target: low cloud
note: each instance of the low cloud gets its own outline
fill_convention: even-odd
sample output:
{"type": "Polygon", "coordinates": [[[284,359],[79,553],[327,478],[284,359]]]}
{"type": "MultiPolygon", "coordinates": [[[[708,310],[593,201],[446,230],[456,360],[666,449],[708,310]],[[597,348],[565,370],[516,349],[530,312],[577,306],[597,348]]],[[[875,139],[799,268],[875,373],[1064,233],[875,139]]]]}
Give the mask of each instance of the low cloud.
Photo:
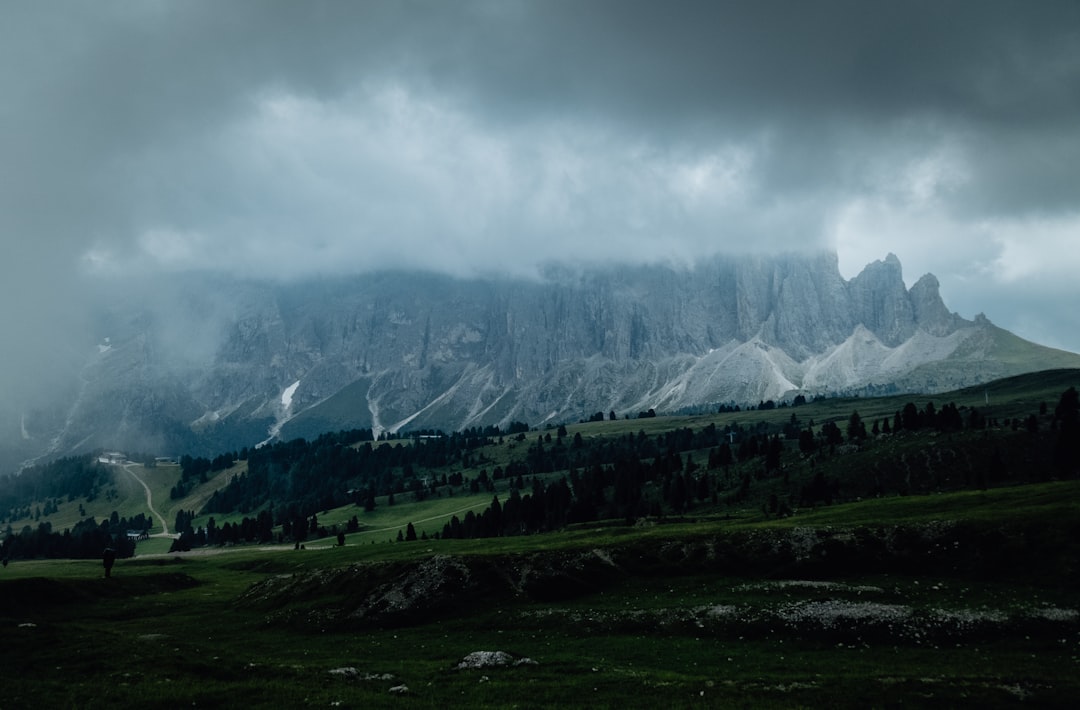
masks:
{"type": "Polygon", "coordinates": [[[9,9],[0,28],[0,155],[0,231],[6,248],[0,278],[10,296],[0,306],[8,372],[0,377],[5,393],[25,392],[62,365],[69,370],[95,336],[89,313],[105,295],[153,288],[154,276],[209,269],[223,275],[288,279],[390,268],[432,269],[460,275],[531,274],[545,261],[687,261],[716,252],[835,248],[846,277],[891,251],[901,257],[909,283],[927,271],[938,275],[947,304],[969,317],[979,310],[1006,328],[1080,351],[1074,304],[1080,144],[1079,5],[1071,1],[855,3],[725,2],[499,2],[126,2],[22,4],[9,9]]]}
{"type": "MultiPolygon", "coordinates": [[[[396,84],[361,88],[331,102],[282,92],[267,93],[221,129],[181,148],[161,172],[156,154],[145,164],[129,162],[145,221],[132,234],[94,245],[83,254],[84,262],[98,270],[150,270],[224,269],[250,276],[286,278],[402,267],[448,271],[461,275],[529,271],[548,261],[689,260],[719,251],[782,250],[808,245],[802,220],[808,212],[774,201],[759,170],[770,158],[765,141],[729,142],[707,147],[623,139],[591,121],[543,120],[520,126],[493,125],[442,96],[421,96],[396,84]]],[[[820,235],[812,245],[827,246],[820,235]]]]}

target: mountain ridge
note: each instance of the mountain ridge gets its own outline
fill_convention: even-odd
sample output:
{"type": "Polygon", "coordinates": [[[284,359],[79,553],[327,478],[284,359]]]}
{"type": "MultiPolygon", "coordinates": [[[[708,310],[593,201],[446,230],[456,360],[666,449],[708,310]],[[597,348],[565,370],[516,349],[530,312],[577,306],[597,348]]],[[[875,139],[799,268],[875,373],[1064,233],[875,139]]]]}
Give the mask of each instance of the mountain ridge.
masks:
{"type": "Polygon", "coordinates": [[[870,264],[849,282],[840,275],[836,253],[717,257],[686,266],[546,267],[537,279],[464,279],[441,275],[392,272],[295,284],[236,282],[188,277],[180,314],[153,311],[142,304],[119,307],[102,322],[109,343],[92,354],[63,416],[22,418],[21,424],[41,455],[59,455],[94,447],[179,453],[204,453],[344,428],[440,428],[448,430],[520,420],[535,425],[576,420],[598,411],[629,415],[652,408],[661,411],[721,403],[749,404],[806,395],[891,391],[938,392],[1041,368],[1080,367],[1080,356],[1026,342],[979,316],[970,321],[946,309],[937,278],[928,274],[906,289],[899,259],[892,254],[870,264]],[[200,319],[207,341],[178,344],[169,324],[200,319]]]}

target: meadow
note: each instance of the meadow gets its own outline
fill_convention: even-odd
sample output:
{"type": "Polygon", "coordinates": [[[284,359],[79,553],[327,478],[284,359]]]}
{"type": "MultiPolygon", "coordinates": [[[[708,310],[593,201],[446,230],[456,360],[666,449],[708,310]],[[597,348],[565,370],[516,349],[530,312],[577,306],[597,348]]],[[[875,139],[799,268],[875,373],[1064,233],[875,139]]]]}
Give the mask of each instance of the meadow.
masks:
{"type": "MultiPolygon", "coordinates": [[[[479,539],[436,539],[447,517],[488,506],[492,492],[380,503],[369,513],[355,505],[319,512],[320,524],[343,527],[354,514],[362,524],[339,546],[335,537],[311,538],[301,550],[284,541],[168,552],[169,537],[140,541],[134,558],[120,560],[107,580],[99,560],[15,560],[0,571],[0,708],[193,706],[306,707],[714,707],[1073,706],[1080,689],[1080,481],[1017,470],[1013,479],[994,486],[875,497],[796,509],[789,517],[763,510],[768,481],[748,501],[700,505],[683,515],[577,524],[553,533],[479,539]],[[397,543],[396,534],[411,522],[423,539],[397,543]]],[[[954,394],[953,401],[994,402],[1000,418],[1023,416],[1061,394],[1061,379],[1043,377],[954,394]]],[[[793,409],[568,425],[569,434],[597,437],[770,417],[781,422],[793,409]]],[[[929,436],[881,440],[821,464],[841,478],[945,441],[929,436]]],[[[63,502],[52,521],[77,520],[76,506],[99,517],[145,511],[145,492],[126,469],[115,467],[115,492],[98,500],[63,502]]],[[[154,506],[166,517],[191,508],[238,469],[225,472],[179,501],[167,496],[180,471],[167,465],[132,469],[152,487],[154,506]]],[[[844,421],[856,405],[865,418],[891,416],[908,398],[817,402],[797,410],[799,418],[844,421]]],[[[489,448],[486,465],[509,460],[519,451],[507,441],[489,448]]],[[[1004,447],[1014,434],[1004,426],[993,441],[1004,447]]],[[[966,446],[965,434],[955,434],[949,446],[966,446]]],[[[797,476],[802,464],[792,454],[789,469],[797,476]]]]}
{"type": "Polygon", "coordinates": [[[256,546],[175,554],[143,554],[120,562],[108,580],[97,561],[20,561],[3,570],[0,663],[5,669],[0,707],[223,706],[242,698],[246,706],[381,707],[557,707],[877,706],[1035,703],[1041,706],[1069,705],[1080,688],[1080,623],[1076,585],[1075,502],[1080,484],[1059,482],[990,491],[901,498],[829,507],[800,520],[743,522],[707,521],[634,528],[607,526],[532,537],[372,544],[353,534],[344,547],[298,550],[256,546]],[[1067,568],[1051,574],[1061,560],[1035,561],[1014,569],[968,568],[935,562],[902,571],[842,569],[768,558],[743,569],[693,552],[723,540],[757,554],[762,540],[810,539],[806,554],[813,558],[820,530],[835,536],[867,525],[914,530],[932,520],[972,526],[961,539],[975,540],[982,529],[1006,530],[1042,519],[1043,541],[1060,545],[1067,568]],[[571,569],[565,598],[503,590],[415,611],[417,615],[356,621],[333,612],[349,603],[349,590],[330,583],[333,570],[356,570],[372,578],[355,586],[366,591],[415,584],[408,569],[442,556],[454,560],[484,559],[497,570],[554,560],[571,569]],[[505,651],[518,665],[458,669],[463,660],[476,651],[505,651]],[[259,599],[250,593],[269,579],[304,583],[303,590],[259,599]],[[578,560],[612,558],[600,572],[578,560]]]}

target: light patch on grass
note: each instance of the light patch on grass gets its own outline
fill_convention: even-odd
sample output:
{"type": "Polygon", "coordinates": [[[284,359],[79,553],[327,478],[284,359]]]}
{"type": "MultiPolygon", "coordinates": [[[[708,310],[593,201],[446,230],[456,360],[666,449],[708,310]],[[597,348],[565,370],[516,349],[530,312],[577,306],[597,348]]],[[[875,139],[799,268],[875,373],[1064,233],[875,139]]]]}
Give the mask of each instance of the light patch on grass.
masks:
{"type": "Polygon", "coordinates": [[[1080,613],[1076,609],[1072,609],[1056,607],[1041,607],[1029,610],[1028,614],[1033,618],[1042,619],[1047,621],[1073,623],[1080,621],[1080,613]]]}
{"type": "Polygon", "coordinates": [[[1001,624],[1008,620],[1008,616],[1000,610],[978,609],[930,609],[929,614],[930,618],[935,622],[953,627],[962,630],[968,630],[984,624],[1001,624]]]}
{"type": "Polygon", "coordinates": [[[780,608],[777,613],[779,618],[787,622],[799,624],[806,623],[818,624],[826,628],[832,628],[852,622],[867,623],[893,623],[907,620],[912,614],[912,608],[906,605],[888,604],[873,602],[853,602],[837,600],[800,602],[780,608]]]}
{"type": "Polygon", "coordinates": [[[885,593],[881,587],[868,585],[859,585],[853,586],[837,582],[818,580],[777,580],[743,584],[734,587],[732,591],[749,591],[763,589],[789,589],[793,588],[834,591],[846,591],[858,593],[885,593]]]}

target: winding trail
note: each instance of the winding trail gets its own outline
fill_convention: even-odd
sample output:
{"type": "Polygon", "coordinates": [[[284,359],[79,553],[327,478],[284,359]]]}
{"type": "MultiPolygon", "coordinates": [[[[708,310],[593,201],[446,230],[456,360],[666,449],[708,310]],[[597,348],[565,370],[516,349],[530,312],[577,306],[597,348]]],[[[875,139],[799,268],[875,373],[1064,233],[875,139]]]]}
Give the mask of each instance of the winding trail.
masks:
{"type": "Polygon", "coordinates": [[[124,463],[123,467],[144,489],[146,493],[147,506],[153,516],[157,517],[160,521],[163,531],[150,537],[163,537],[176,539],[179,535],[170,534],[165,517],[153,507],[151,490],[144,480],[135,473],[131,468],[137,464],[129,463],[124,463]]]}
{"type": "MultiPolygon", "coordinates": [[[[129,463],[120,464],[145,490],[147,506],[151,513],[160,521],[163,532],[151,535],[151,537],[177,539],[179,535],[170,533],[165,517],[153,506],[151,490],[146,483],[132,468],[139,464],[129,463]]],[[[423,523],[441,519],[448,519],[455,515],[486,506],[486,501],[466,506],[456,510],[413,521],[415,523],[423,523]]],[[[388,527],[376,529],[363,529],[354,534],[363,535],[390,532],[403,529],[402,524],[388,527]]],[[[291,550],[293,546],[283,545],[263,545],[255,548],[263,551],[282,550],[291,550]]],[[[240,547],[233,550],[214,550],[201,548],[194,551],[190,551],[185,554],[215,554],[228,551],[239,551],[240,547]]],[[[144,557],[161,557],[165,555],[144,555],[144,557]]],[[[315,545],[311,549],[319,549],[323,546],[315,545]]]]}

